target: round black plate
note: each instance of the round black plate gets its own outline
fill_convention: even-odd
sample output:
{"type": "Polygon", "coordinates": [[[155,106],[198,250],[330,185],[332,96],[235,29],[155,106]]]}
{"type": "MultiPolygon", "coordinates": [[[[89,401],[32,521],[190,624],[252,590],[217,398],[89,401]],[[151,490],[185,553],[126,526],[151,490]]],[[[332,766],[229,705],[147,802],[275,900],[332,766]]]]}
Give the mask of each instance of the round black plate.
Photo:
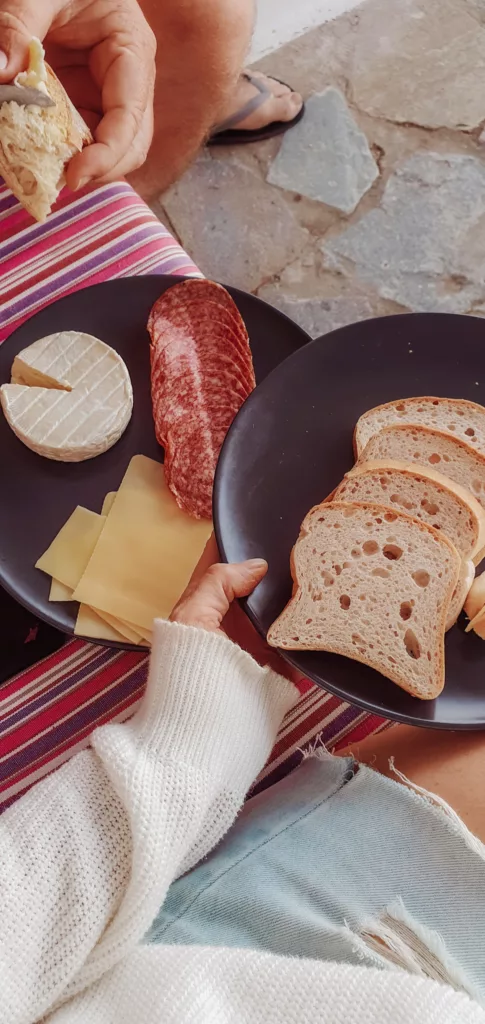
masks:
{"type": "MultiPolygon", "coordinates": [[[[353,462],[352,435],[358,417],[373,406],[398,398],[429,395],[466,398],[485,404],[485,321],[477,318],[439,314],[411,314],[366,321],[335,331],[302,348],[274,371],[250,397],[235,420],[224,445],[216,477],[215,498],[216,533],[221,551],[228,562],[261,556],[269,560],[269,574],[245,604],[249,616],[263,636],[291,595],[289,556],[306,512],[333,491],[353,462]]],[[[316,683],[352,703],[380,715],[416,725],[463,729],[485,728],[485,643],[474,634],[464,634],[464,616],[446,638],[446,685],[441,697],[429,703],[413,698],[373,670],[354,661],[323,652],[295,652],[284,657],[316,683]]]]}
{"type": "MultiPolygon", "coordinates": [[[[0,584],[21,603],[52,625],[67,633],[73,632],[78,605],[71,603],[49,603],[48,596],[50,583],[47,576],[33,566],[78,503],[99,512],[106,492],[117,489],[132,456],[139,453],[162,461],[163,454],[155,439],[150,392],[149,339],[145,326],[154,301],[168,288],[182,279],[178,276],[146,276],[120,279],[81,290],[49,306],[33,317],[6,340],[0,348],[0,385],[9,381],[12,362],[18,352],[39,338],[60,330],[79,330],[98,336],[121,354],[130,372],[134,394],[134,410],[132,420],[120,441],[105,454],[82,463],[59,463],[37,456],[17,439],[0,412],[0,477],[2,484],[0,507],[0,584]]],[[[246,323],[250,337],[257,379],[262,380],[279,362],[308,341],[308,336],[289,319],[261,300],[234,289],[230,290],[246,323]]],[[[141,650],[128,644],[113,644],[103,641],[106,645],[141,650]]]]}

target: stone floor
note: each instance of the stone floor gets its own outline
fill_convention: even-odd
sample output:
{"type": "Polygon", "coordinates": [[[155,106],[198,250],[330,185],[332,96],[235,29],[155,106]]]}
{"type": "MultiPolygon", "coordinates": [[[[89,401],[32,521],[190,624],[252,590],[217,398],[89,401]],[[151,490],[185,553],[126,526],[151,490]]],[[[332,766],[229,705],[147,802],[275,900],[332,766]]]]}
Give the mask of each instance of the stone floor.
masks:
{"type": "Polygon", "coordinates": [[[288,44],[256,65],[298,88],[308,100],[305,119],[282,138],[256,145],[204,152],[177,185],[153,204],[158,216],[171,227],[206,275],[256,293],[285,311],[315,336],[361,318],[408,310],[485,314],[485,0],[367,0],[362,6],[288,44]]]}

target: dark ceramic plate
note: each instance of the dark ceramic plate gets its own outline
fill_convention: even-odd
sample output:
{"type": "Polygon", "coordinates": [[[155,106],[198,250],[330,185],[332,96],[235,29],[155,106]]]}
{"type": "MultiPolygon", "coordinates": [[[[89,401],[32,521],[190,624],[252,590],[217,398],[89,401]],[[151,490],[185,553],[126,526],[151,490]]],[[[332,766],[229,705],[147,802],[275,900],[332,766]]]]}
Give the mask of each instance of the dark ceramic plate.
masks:
{"type": "MultiPolygon", "coordinates": [[[[128,278],[98,285],[77,292],[51,305],[33,317],[6,340],[0,349],[0,384],[8,382],[14,355],[40,337],[65,329],[85,331],[101,338],[122,354],[131,376],[134,394],[134,410],[132,420],[120,441],[105,454],[82,463],[59,463],[38,456],[23,445],[15,436],[0,412],[0,478],[2,485],[0,504],[0,584],[18,601],[50,624],[67,633],[73,632],[78,605],[71,603],[49,603],[49,578],[33,566],[78,503],[99,512],[105,493],[118,488],[131,457],[137,452],[162,461],[163,454],[155,439],[151,409],[148,335],[146,325],[150,309],[161,293],[182,278],[172,276],[149,276],[128,278]]],[[[272,307],[250,295],[230,289],[247,325],[253,351],[257,379],[261,381],[277,364],[309,340],[303,331],[272,307]]],[[[106,645],[132,649],[130,644],[110,644],[106,645]]]]}
{"type": "MultiPolygon", "coordinates": [[[[269,574],[245,604],[249,617],[263,636],[291,595],[289,556],[305,513],[333,490],[353,463],[352,436],[356,421],[365,410],[393,399],[429,395],[466,398],[485,404],[485,320],[477,318],[438,314],[415,314],[365,321],[328,334],[292,355],[257,388],[239,413],[226,439],[216,476],[215,503],[216,532],[221,552],[229,562],[262,555],[269,561],[269,574]]],[[[429,703],[413,698],[373,670],[354,661],[322,652],[295,652],[284,657],[315,682],[344,699],[374,713],[411,724],[453,729],[485,728],[485,642],[473,634],[464,634],[464,615],[446,638],[446,685],[441,697],[429,703]]]]}

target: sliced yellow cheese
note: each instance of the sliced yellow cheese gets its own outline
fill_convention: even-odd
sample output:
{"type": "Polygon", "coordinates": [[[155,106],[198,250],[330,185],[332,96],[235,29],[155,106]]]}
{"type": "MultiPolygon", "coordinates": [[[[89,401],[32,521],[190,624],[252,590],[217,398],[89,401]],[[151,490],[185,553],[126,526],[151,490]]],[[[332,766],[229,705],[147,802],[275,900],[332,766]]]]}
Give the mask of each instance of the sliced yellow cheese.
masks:
{"type": "Polygon", "coordinates": [[[212,523],[194,519],[180,510],[167,486],[162,465],[139,454],[132,459],[85,572],[74,593],[75,599],[134,625],[138,629],[151,632],[155,617],[167,618],[186,586],[212,532],[212,523]]]}
{"type": "Polygon", "coordinates": [[[51,576],[60,583],[75,590],[87,566],[106,521],[105,518],[81,506],[77,506],[73,513],[59,532],[50,546],[37,562],[36,567],[51,576]]]}
{"type": "Polygon", "coordinates": [[[131,643],[136,644],[143,642],[142,634],[133,627],[117,618],[97,609],[93,609],[105,622],[122,635],[131,643]]]}
{"type": "Polygon", "coordinates": [[[116,492],[108,492],[105,498],[102,506],[101,513],[104,517],[108,515],[112,507],[114,500],[116,496],[116,492]]]}
{"type": "Polygon", "coordinates": [[[144,630],[144,634],[142,638],[145,643],[150,646],[152,646],[153,640],[153,632],[148,630],[144,630]]]}
{"type": "Polygon", "coordinates": [[[101,618],[96,611],[88,606],[81,604],[79,610],[74,631],[76,635],[93,639],[106,639],[121,642],[125,642],[125,637],[101,618]]]}
{"type": "Polygon", "coordinates": [[[53,578],[51,584],[49,596],[49,601],[72,601],[73,588],[67,587],[56,579],[53,578]]]}

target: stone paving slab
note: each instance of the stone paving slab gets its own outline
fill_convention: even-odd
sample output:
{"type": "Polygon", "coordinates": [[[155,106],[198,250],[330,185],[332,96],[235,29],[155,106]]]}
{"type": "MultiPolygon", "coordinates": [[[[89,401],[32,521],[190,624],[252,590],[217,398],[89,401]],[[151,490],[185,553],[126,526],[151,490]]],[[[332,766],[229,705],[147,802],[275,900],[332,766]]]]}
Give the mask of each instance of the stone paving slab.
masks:
{"type": "Polygon", "coordinates": [[[163,203],[172,224],[188,252],[206,275],[250,291],[256,288],[264,277],[271,277],[301,252],[308,238],[308,232],[300,226],[279,190],[269,190],[256,173],[238,162],[227,162],[203,156],[189,170],[177,185],[164,196],[163,203]]]}
{"type": "Polygon", "coordinates": [[[359,28],[356,34],[351,73],[351,92],[353,101],[363,112],[395,122],[412,123],[429,128],[446,127],[461,130],[470,130],[479,126],[485,118],[485,28],[477,17],[477,7],[453,0],[409,0],[405,3],[386,0],[365,4],[359,12],[359,28]]]}
{"type": "Polygon", "coordinates": [[[319,201],[348,214],[355,210],[362,197],[370,188],[380,173],[371,152],[366,136],[358,127],[341,92],[334,88],[330,87],[323,92],[313,96],[307,101],[305,117],[285,135],[278,155],[272,164],[266,179],[269,183],[319,201]]]}
{"type": "Polygon", "coordinates": [[[382,297],[391,299],[416,311],[463,313],[485,296],[485,164],[474,157],[423,153],[415,156],[398,168],[387,184],[379,209],[373,210],[337,237],[323,244],[324,250],[351,259],[359,275],[373,282],[382,297]]]}
{"type": "Polygon", "coordinates": [[[360,320],[368,319],[373,316],[373,309],[369,300],[363,297],[359,298],[354,298],[350,296],[336,296],[329,299],[288,297],[281,293],[278,288],[273,285],[268,285],[259,290],[257,295],[273,305],[304,329],[313,339],[322,335],[360,320]]]}

